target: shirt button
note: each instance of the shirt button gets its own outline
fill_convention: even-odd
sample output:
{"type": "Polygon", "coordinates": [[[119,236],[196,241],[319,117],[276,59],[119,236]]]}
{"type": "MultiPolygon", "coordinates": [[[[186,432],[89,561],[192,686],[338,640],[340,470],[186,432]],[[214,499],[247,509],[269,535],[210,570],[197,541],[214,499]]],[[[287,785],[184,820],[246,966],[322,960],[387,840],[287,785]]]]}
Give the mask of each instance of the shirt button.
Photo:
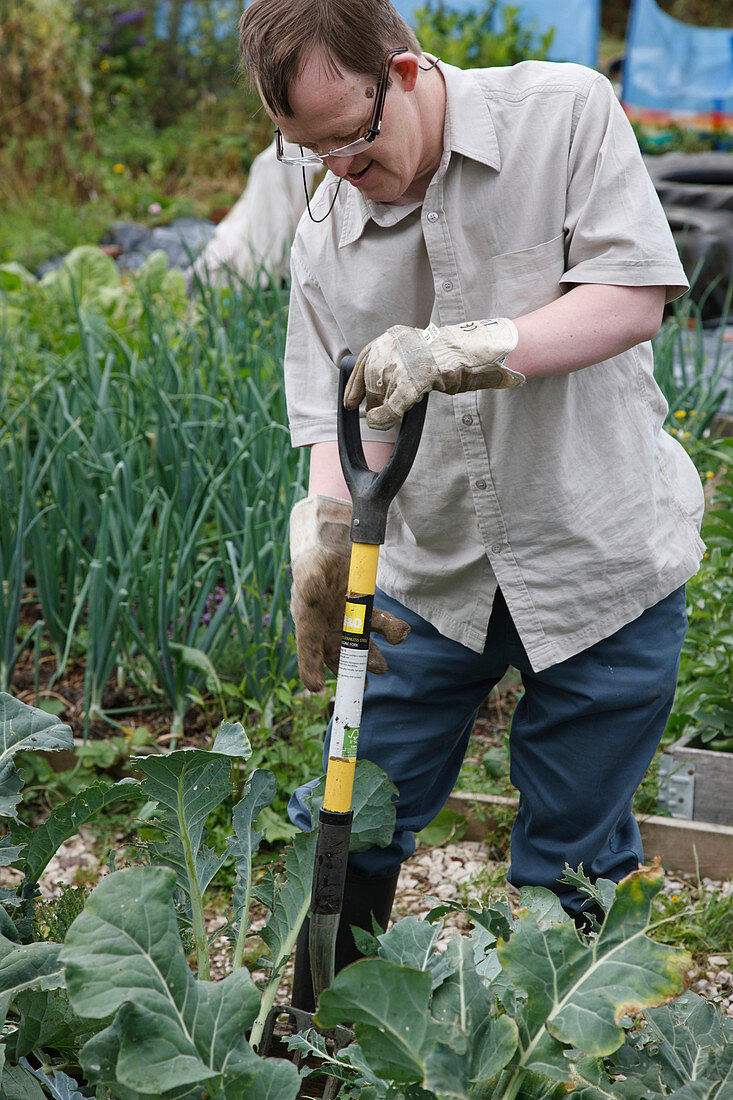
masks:
{"type": "Polygon", "coordinates": [[[473,424],[473,417],[469,414],[464,414],[462,418],[463,424],[469,426],[473,424]]]}
{"type": "Polygon", "coordinates": [[[487,489],[487,483],[484,479],[480,479],[475,482],[476,487],[481,490],[487,489]]]}
{"type": "Polygon", "coordinates": [[[439,218],[439,212],[432,211],[427,214],[427,220],[430,222],[436,222],[439,218]]]}
{"type": "Polygon", "coordinates": [[[498,554],[502,552],[503,548],[502,544],[494,544],[490,546],[491,553],[498,554]]]}
{"type": "Polygon", "coordinates": [[[451,291],[454,285],[452,281],[447,280],[442,283],[442,288],[446,291],[451,291]]]}

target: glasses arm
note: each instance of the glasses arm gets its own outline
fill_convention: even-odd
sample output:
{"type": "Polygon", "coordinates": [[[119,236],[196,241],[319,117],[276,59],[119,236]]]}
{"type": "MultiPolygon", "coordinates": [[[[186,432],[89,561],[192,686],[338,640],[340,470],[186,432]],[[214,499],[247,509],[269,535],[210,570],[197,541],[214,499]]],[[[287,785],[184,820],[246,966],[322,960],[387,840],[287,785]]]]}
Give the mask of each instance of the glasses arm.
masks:
{"type": "Polygon", "coordinates": [[[389,75],[392,63],[395,57],[408,51],[408,47],[399,47],[389,52],[383,60],[370,127],[365,139],[372,142],[378,135],[381,128],[382,115],[389,82],[389,75]]]}

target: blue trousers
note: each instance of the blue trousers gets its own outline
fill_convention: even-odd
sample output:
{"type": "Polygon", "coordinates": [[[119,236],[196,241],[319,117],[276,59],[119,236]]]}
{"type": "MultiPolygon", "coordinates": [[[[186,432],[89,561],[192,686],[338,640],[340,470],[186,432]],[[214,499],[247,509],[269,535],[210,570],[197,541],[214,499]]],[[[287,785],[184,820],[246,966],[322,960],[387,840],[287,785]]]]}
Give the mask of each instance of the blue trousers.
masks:
{"type": "MultiPolygon", "coordinates": [[[[412,631],[400,646],[381,645],[390,669],[384,676],[369,676],[360,729],[359,754],[384,769],[398,788],[397,827],[391,846],[350,855],[350,868],[360,874],[380,876],[394,874],[415,849],[414,835],[435,817],[454,788],[480,704],[511,665],[520,673],[524,690],[513,714],[510,736],[511,782],[519,792],[519,806],[512,832],[508,881],[516,886],[539,884],[555,892],[568,912],[577,914],[585,899],[558,880],[566,863],[575,869],[581,862],[591,879],[602,877],[618,881],[644,861],[641,840],[631,802],[661,739],[673,701],[686,622],[684,585],[614,634],[577,655],[540,672],[533,671],[500,591],[495,598],[483,653],[477,653],[441,635],[433,626],[380,591],[374,603],[408,622],[412,631]]],[[[294,792],[288,807],[292,822],[306,830],[312,826],[303,797],[310,784],[294,792]]],[[[324,754],[325,770],[330,733],[329,727],[324,754]]]]}

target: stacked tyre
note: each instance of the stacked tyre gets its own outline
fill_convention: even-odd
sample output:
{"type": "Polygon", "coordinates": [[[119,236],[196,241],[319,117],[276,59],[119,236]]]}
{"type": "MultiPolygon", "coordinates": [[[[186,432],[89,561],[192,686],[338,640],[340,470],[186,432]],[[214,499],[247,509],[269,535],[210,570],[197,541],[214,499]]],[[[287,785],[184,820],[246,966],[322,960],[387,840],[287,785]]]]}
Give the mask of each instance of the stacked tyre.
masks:
{"type": "Polygon", "coordinates": [[[708,152],[695,154],[672,153],[646,159],[647,166],[671,227],[686,274],[692,285],[691,296],[701,309],[703,320],[711,322],[727,320],[730,307],[729,286],[733,277],[733,154],[708,152]]]}

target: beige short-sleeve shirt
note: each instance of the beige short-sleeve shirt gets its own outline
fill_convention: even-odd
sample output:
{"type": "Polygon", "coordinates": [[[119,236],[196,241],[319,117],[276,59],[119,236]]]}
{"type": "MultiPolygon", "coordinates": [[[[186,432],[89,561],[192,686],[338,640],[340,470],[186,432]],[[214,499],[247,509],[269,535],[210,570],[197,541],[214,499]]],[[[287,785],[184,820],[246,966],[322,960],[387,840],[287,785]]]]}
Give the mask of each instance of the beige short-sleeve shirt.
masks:
{"type": "MultiPolygon", "coordinates": [[[[342,186],[331,215],[321,225],[302,219],[292,251],[292,295],[285,368],[292,443],[297,446],[336,439],[337,364],[395,323],[424,327],[503,315],[516,318],[556,299],[575,284],[666,285],[668,301],[688,287],[668,225],[642,161],[633,132],[605,77],[581,66],[527,61],[514,67],[465,71],[440,63],[448,92],[443,158],[422,203],[404,207],[371,203],[349,186],[342,186]]],[[[571,374],[530,381],[519,389],[430,396],[422,445],[411,473],[392,506],[377,578],[381,587],[447,635],[478,652],[483,648],[497,582],[534,668],[538,671],[573,655],[617,630],[674,590],[696,571],[704,547],[698,534],[704,501],[699,477],[683,449],[662,427],[667,408],[653,377],[652,345],[644,343],[621,355],[571,374]]],[[[337,181],[328,174],[312,206],[317,217],[328,209],[337,181]]],[[[364,427],[364,438],[386,438],[364,427]]]]}

